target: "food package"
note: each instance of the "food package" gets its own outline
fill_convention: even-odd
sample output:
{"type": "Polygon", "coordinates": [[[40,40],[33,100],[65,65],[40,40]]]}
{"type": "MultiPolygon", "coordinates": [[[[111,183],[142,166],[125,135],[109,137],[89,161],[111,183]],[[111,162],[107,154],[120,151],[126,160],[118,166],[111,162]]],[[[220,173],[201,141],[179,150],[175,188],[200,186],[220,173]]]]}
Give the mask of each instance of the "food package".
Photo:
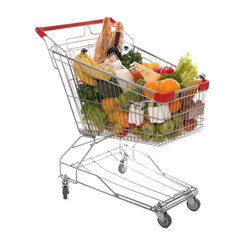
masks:
{"type": "Polygon", "coordinates": [[[145,102],[143,101],[139,102],[132,103],[130,104],[129,113],[129,118],[128,123],[131,124],[138,126],[140,126],[144,121],[144,108],[145,102]]]}
{"type": "Polygon", "coordinates": [[[111,38],[112,34],[111,29],[111,22],[110,18],[106,17],[105,17],[103,22],[102,31],[101,35],[98,36],[96,43],[95,51],[94,55],[94,59],[97,63],[98,62],[104,58],[106,56],[111,44],[111,38]]]}
{"type": "Polygon", "coordinates": [[[99,65],[106,71],[108,71],[114,74],[115,75],[116,75],[115,68],[113,64],[114,62],[118,60],[120,61],[120,60],[116,54],[115,53],[111,53],[111,54],[104,58],[99,62],[99,65]]]}
{"type": "Polygon", "coordinates": [[[170,118],[171,118],[171,113],[169,108],[169,104],[167,103],[160,103],[153,101],[155,102],[146,102],[146,106],[148,109],[148,111],[149,119],[151,123],[161,123],[166,122],[164,121],[170,118]]]}

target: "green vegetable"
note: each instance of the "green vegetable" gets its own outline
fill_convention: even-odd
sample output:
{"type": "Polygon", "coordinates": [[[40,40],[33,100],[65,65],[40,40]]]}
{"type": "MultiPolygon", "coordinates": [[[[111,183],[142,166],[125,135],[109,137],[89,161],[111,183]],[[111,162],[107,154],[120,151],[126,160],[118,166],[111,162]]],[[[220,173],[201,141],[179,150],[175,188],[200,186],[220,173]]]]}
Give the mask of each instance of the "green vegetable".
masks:
{"type": "Polygon", "coordinates": [[[85,102],[87,103],[84,103],[83,107],[81,110],[82,114],[86,114],[85,115],[88,120],[92,122],[95,126],[95,127],[99,129],[99,131],[104,131],[106,124],[106,118],[107,114],[106,113],[99,104],[95,103],[85,102]],[[85,113],[83,111],[84,108],[85,113]]]}
{"type": "Polygon", "coordinates": [[[132,56],[131,57],[135,54],[133,50],[131,49],[128,54],[130,55],[128,56],[132,56]]]}
{"type": "Polygon", "coordinates": [[[140,79],[138,80],[137,80],[136,84],[143,86],[145,85],[146,81],[144,79],[140,79]]]}
{"type": "Polygon", "coordinates": [[[132,49],[131,49],[128,54],[125,54],[121,56],[122,65],[126,67],[126,68],[130,68],[130,64],[134,62],[134,61],[139,63],[142,64],[142,57],[140,52],[136,52],[132,49]]]}
{"type": "Polygon", "coordinates": [[[98,81],[97,88],[98,86],[98,91],[103,98],[107,97],[112,98],[120,97],[118,96],[123,92],[120,86],[118,86],[117,80],[112,78],[110,81],[104,80],[102,80],[98,81]]]}
{"type": "Polygon", "coordinates": [[[96,101],[96,102],[103,98],[100,94],[97,86],[91,86],[87,84],[79,84],[78,88],[77,89],[79,96],[82,100],[85,100],[96,101]]]}
{"type": "Polygon", "coordinates": [[[187,52],[186,57],[181,57],[179,61],[178,65],[175,71],[176,74],[180,76],[181,80],[180,84],[181,88],[184,88],[194,81],[195,77],[199,76],[198,75],[198,69],[196,65],[197,64],[193,64],[191,59],[189,58],[191,53],[187,52]]]}
{"type": "Polygon", "coordinates": [[[164,73],[160,75],[162,75],[162,79],[171,78],[175,80],[179,83],[181,84],[182,81],[180,76],[178,75],[174,72],[175,73],[166,74],[164,73]]]}
{"type": "Polygon", "coordinates": [[[130,101],[135,102],[139,102],[143,100],[143,91],[141,89],[134,87],[136,88],[133,88],[124,92],[125,93],[120,94],[119,99],[118,98],[120,107],[121,108],[125,110],[129,110],[130,105],[130,101]]]}

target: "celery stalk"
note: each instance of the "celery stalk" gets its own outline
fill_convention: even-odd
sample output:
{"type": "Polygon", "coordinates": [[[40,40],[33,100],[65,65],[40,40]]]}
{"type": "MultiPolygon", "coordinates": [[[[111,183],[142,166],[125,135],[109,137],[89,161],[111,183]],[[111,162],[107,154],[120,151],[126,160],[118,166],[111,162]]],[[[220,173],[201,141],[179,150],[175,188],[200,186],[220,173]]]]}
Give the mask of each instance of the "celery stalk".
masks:
{"type": "Polygon", "coordinates": [[[182,89],[188,86],[194,79],[198,74],[198,69],[196,65],[197,64],[193,64],[191,59],[189,58],[191,54],[188,52],[187,51],[186,57],[181,57],[175,71],[176,74],[180,76],[181,80],[180,84],[182,89]]]}

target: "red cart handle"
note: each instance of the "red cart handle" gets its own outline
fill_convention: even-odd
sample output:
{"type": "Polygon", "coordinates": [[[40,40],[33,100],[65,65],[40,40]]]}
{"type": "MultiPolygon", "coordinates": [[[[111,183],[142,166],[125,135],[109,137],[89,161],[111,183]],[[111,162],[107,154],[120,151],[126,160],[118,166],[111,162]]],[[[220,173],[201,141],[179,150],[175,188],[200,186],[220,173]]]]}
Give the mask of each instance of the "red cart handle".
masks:
{"type": "MultiPolygon", "coordinates": [[[[38,35],[42,38],[48,35],[44,32],[47,31],[49,31],[62,29],[76,27],[89,25],[93,25],[103,23],[103,19],[98,19],[100,20],[95,20],[83,22],[75,23],[60,25],[44,27],[36,27],[36,29],[35,29],[38,35]]],[[[114,19],[110,18],[113,27],[114,27],[116,22],[114,19]]]]}

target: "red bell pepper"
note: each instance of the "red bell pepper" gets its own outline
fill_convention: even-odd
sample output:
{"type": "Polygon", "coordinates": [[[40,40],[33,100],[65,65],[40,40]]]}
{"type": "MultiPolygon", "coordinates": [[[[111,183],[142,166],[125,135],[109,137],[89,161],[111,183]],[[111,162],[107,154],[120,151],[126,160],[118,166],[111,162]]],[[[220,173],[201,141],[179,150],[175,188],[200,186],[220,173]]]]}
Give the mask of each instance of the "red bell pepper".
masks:
{"type": "Polygon", "coordinates": [[[171,67],[166,66],[164,67],[163,67],[159,73],[161,74],[166,73],[164,74],[169,74],[174,72],[174,69],[171,67]]]}

